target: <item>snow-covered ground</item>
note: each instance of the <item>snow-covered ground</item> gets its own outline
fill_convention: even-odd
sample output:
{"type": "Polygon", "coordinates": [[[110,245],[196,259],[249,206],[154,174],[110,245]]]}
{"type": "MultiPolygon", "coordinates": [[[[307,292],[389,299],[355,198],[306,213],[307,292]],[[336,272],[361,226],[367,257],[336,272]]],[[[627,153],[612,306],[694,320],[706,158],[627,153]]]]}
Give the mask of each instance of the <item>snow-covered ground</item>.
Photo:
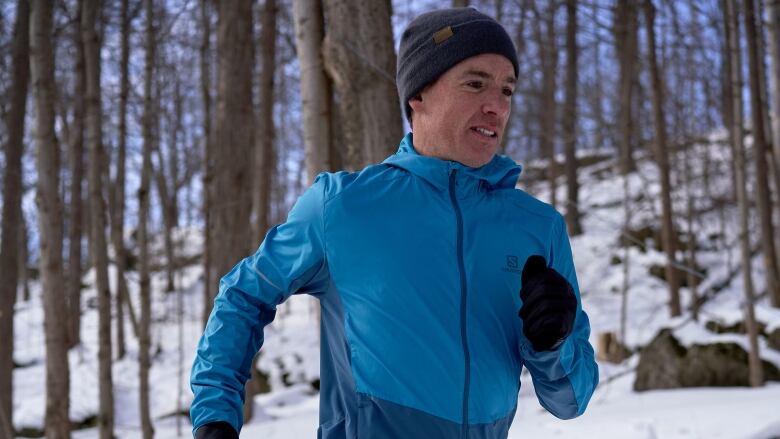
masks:
{"type": "MultiPolygon", "coordinates": [[[[535,398],[530,377],[524,373],[516,417],[509,438],[708,438],[767,439],[780,436],[780,383],[768,383],[764,388],[699,388],[636,393],[632,390],[637,354],[619,365],[599,363],[601,380],[586,413],[578,419],[562,422],[544,411],[535,398]]],[[[276,320],[267,330],[260,367],[270,374],[273,392],[255,398],[255,418],[243,428],[243,436],[270,439],[314,437],[317,429],[318,396],[306,383],[318,377],[319,360],[314,299],[297,295],[279,309],[276,320]]],[[[153,366],[151,370],[152,413],[158,438],[189,437],[191,428],[187,417],[178,415],[191,401],[188,382],[189,370],[200,333],[201,300],[200,265],[184,268],[176,278],[181,288],[181,303],[177,294],[165,294],[163,272],[153,275],[153,366]]],[[[609,162],[601,162],[581,171],[580,201],[585,235],[571,239],[584,307],[591,317],[593,345],[599,332],[619,330],[623,264],[611,264],[612,257],[625,258],[624,249],[617,245],[624,218],[622,179],[608,172],[596,178],[597,170],[609,168],[609,162]]],[[[644,252],[634,245],[628,249],[630,262],[626,343],[633,349],[650,341],[661,327],[675,327],[678,338],[685,344],[732,340],[747,347],[745,335],[709,333],[702,326],[707,320],[729,325],[742,319],[743,279],[737,274],[703,306],[699,324],[686,316],[669,319],[665,283],[647,273],[651,264],[664,264],[664,256],[649,245],[644,252]]],[[[39,286],[32,284],[32,301],[17,303],[15,318],[15,362],[29,365],[14,370],[14,426],[42,428],[45,397],[45,355],[39,286]]],[[[722,218],[715,208],[697,218],[698,265],[707,269],[698,291],[702,292],[728,278],[739,262],[736,206],[728,206],[722,218]],[[728,247],[711,237],[717,233],[725,233],[728,247]]],[[[97,318],[91,272],[85,278],[82,326],[82,346],[70,352],[71,380],[71,419],[80,421],[97,413],[97,318]]],[[[129,322],[126,327],[128,355],[114,364],[116,431],[118,438],[140,438],[137,391],[137,347],[129,322]]],[[[717,143],[696,145],[693,155],[692,189],[698,209],[704,209],[713,195],[721,196],[731,190],[728,169],[731,157],[725,144],[717,143]],[[710,151],[710,180],[704,185],[701,162],[705,149],[710,151]]],[[[643,161],[627,181],[634,204],[631,228],[659,224],[658,186],[654,164],[643,161]]],[[[771,329],[780,326],[780,310],[769,307],[765,297],[757,303],[757,317],[771,329]]],[[[196,229],[182,230],[183,252],[196,254],[202,242],[196,229]]],[[[753,280],[758,292],[765,290],[763,264],[759,254],[753,260],[753,280]]],[[[674,202],[677,212],[685,211],[684,181],[676,181],[674,202]]],[[[780,367],[780,352],[771,350],[761,339],[762,357],[780,367]]],[[[75,431],[74,438],[96,438],[95,428],[75,431]]],[[[137,302],[137,276],[129,273],[131,295],[137,302]]],[[[686,287],[680,290],[684,308],[690,301],[690,291],[686,287]]],[[[548,200],[547,191],[534,187],[534,194],[548,200]]],[[[559,187],[558,200],[565,199],[565,187],[559,187]]]]}

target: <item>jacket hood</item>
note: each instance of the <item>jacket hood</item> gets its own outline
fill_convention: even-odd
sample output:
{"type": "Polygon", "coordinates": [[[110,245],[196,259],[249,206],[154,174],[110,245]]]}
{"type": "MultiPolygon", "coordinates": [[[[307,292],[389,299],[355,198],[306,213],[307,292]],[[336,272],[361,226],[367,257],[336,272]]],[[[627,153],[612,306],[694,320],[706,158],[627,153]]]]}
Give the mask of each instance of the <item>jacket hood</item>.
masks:
{"type": "Polygon", "coordinates": [[[450,171],[456,169],[460,173],[485,182],[492,189],[501,189],[514,188],[522,170],[521,166],[508,157],[496,154],[491,161],[479,168],[469,167],[458,162],[420,155],[416,150],[413,144],[413,134],[410,132],[404,136],[396,153],[386,159],[383,163],[401,168],[424,179],[442,190],[447,189],[450,171]]]}

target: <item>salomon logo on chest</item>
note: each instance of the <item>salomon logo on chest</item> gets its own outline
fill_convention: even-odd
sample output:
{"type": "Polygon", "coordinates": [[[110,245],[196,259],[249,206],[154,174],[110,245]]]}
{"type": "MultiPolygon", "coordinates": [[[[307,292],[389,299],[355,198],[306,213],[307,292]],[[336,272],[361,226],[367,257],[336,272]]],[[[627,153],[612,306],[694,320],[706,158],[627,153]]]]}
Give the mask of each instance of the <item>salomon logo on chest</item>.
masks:
{"type": "Polygon", "coordinates": [[[522,274],[522,270],[519,266],[519,260],[518,256],[514,255],[506,255],[506,259],[505,264],[502,268],[502,271],[507,272],[518,274],[522,274]]]}

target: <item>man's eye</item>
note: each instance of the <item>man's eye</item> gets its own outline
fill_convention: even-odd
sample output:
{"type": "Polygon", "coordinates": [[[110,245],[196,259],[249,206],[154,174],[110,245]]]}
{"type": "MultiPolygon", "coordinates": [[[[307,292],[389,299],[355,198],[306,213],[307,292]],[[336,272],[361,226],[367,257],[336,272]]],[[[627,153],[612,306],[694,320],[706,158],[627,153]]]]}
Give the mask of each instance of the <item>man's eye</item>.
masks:
{"type": "Polygon", "coordinates": [[[480,81],[470,81],[465,84],[469,87],[476,89],[480,89],[483,87],[483,83],[480,81]]]}
{"type": "Polygon", "coordinates": [[[503,94],[508,97],[510,97],[513,95],[514,91],[513,89],[509,88],[504,88],[503,90],[503,94]]]}

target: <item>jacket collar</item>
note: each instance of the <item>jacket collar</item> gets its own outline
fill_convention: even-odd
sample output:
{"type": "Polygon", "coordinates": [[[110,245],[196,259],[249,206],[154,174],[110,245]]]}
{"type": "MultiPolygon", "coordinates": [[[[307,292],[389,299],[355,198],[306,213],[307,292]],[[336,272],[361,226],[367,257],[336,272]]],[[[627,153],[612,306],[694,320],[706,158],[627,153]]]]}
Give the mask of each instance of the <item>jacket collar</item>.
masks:
{"type": "Polygon", "coordinates": [[[413,143],[413,136],[410,131],[402,140],[396,153],[386,159],[383,163],[401,168],[424,179],[441,190],[447,190],[450,172],[454,169],[460,174],[485,183],[492,189],[499,189],[514,188],[523,168],[507,156],[495,155],[491,161],[479,168],[472,168],[457,162],[421,155],[415,149],[413,143]]]}

